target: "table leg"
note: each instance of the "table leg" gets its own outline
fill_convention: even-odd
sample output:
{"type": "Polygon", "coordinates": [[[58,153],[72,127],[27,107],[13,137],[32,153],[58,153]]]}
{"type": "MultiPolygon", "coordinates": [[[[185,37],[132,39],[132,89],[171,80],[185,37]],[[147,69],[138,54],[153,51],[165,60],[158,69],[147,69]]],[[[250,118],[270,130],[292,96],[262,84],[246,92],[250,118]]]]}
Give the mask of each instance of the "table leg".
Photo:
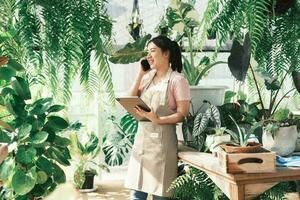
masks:
{"type": "Polygon", "coordinates": [[[233,200],[245,200],[245,186],[243,185],[230,184],[230,199],[233,200]]]}

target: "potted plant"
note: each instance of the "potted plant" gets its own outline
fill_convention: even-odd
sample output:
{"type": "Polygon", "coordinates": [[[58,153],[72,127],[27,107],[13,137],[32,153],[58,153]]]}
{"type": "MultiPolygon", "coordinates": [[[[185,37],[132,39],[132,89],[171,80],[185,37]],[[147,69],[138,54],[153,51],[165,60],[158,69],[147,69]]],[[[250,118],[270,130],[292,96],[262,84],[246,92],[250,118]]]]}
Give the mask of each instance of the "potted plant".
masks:
{"type": "Polygon", "coordinates": [[[211,143],[216,143],[221,142],[230,141],[230,136],[221,134],[221,125],[220,114],[216,106],[211,104],[209,101],[204,101],[203,104],[204,105],[208,104],[209,105],[205,112],[203,113],[200,112],[201,106],[196,113],[189,112],[189,115],[185,119],[183,123],[183,133],[188,133],[192,134],[194,141],[190,142],[186,139],[189,135],[185,134],[185,140],[188,145],[198,149],[200,151],[201,151],[206,140],[209,145],[211,151],[214,152],[217,150],[211,143]]]}
{"type": "Polygon", "coordinates": [[[93,132],[87,134],[87,142],[81,142],[78,138],[77,133],[71,133],[70,137],[71,143],[71,151],[72,155],[76,158],[77,165],[74,173],[74,182],[75,186],[83,192],[88,192],[98,190],[94,185],[94,177],[97,173],[98,169],[102,169],[109,170],[105,165],[96,163],[94,160],[99,154],[101,150],[99,140],[95,133],[93,132]]]}
{"type": "Polygon", "coordinates": [[[231,135],[233,139],[233,140],[229,142],[225,142],[224,144],[220,144],[220,145],[226,152],[231,153],[250,153],[257,152],[257,150],[261,145],[253,134],[256,129],[261,126],[263,122],[258,122],[251,126],[250,129],[245,128],[238,125],[234,118],[232,118],[229,114],[229,116],[235,125],[236,130],[235,131],[227,129],[224,130],[231,135]]]}
{"type": "Polygon", "coordinates": [[[66,181],[66,176],[60,165],[69,166],[71,157],[68,150],[69,140],[63,136],[63,131],[70,125],[67,121],[58,115],[58,112],[64,109],[64,106],[54,104],[52,98],[42,98],[35,100],[32,99],[28,80],[26,76],[20,77],[16,75],[19,69],[24,68],[14,61],[16,66],[21,66],[21,68],[10,67],[9,62],[0,63],[1,66],[0,75],[2,83],[0,99],[0,105],[9,113],[9,117],[1,118],[0,123],[0,142],[5,143],[8,147],[8,153],[6,157],[0,165],[0,178],[3,183],[1,198],[8,199],[22,199],[26,200],[41,199],[54,189],[57,185],[66,181]]]}
{"type": "Polygon", "coordinates": [[[275,151],[278,155],[282,156],[286,156],[292,153],[296,148],[296,143],[298,135],[298,131],[297,130],[300,126],[300,119],[293,116],[291,112],[287,109],[280,109],[273,114],[273,117],[265,121],[265,125],[264,127],[262,139],[263,145],[267,150],[275,151]]]}
{"type": "Polygon", "coordinates": [[[207,135],[206,140],[205,142],[207,147],[210,151],[210,152],[215,153],[219,151],[220,151],[219,143],[220,144],[225,142],[229,142],[231,139],[230,134],[227,134],[226,132],[226,128],[224,127],[217,127],[213,129],[213,133],[207,135]]]}

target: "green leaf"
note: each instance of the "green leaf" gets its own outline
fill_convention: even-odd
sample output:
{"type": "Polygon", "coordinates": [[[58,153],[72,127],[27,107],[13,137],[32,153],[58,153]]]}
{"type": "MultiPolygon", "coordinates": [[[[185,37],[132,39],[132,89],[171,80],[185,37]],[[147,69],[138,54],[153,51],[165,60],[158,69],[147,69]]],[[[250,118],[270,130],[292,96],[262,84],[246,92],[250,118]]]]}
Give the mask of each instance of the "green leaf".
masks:
{"type": "Polygon", "coordinates": [[[66,177],[64,172],[59,166],[54,163],[52,165],[54,174],[53,172],[53,175],[54,181],[59,184],[61,183],[65,183],[66,181],[66,177]]]}
{"type": "Polygon", "coordinates": [[[66,146],[70,145],[70,140],[67,138],[61,137],[57,135],[56,135],[54,140],[54,144],[61,147],[68,147],[66,146]]]}
{"type": "Polygon", "coordinates": [[[8,134],[7,132],[3,132],[0,128],[0,143],[10,143],[11,142],[11,138],[8,134]]]}
{"type": "Polygon", "coordinates": [[[25,70],[23,66],[15,60],[13,59],[9,59],[8,63],[7,64],[8,67],[16,71],[24,71],[25,70]]]}
{"type": "Polygon", "coordinates": [[[52,147],[48,148],[48,150],[49,156],[61,164],[65,166],[69,166],[70,164],[70,162],[68,160],[68,156],[64,155],[64,153],[59,150],[58,149],[54,147],[52,147]]]}
{"type": "Polygon", "coordinates": [[[46,172],[48,174],[52,174],[53,171],[52,166],[52,162],[50,161],[46,158],[42,156],[38,158],[36,162],[37,167],[41,170],[46,172]]]}
{"type": "Polygon", "coordinates": [[[30,142],[34,143],[35,144],[40,144],[46,141],[48,137],[48,133],[44,131],[42,131],[35,133],[35,134],[34,136],[30,138],[30,142]]]}
{"type": "Polygon", "coordinates": [[[37,182],[38,184],[42,184],[46,182],[48,178],[48,175],[43,171],[38,171],[37,174],[37,182]]]}
{"type": "Polygon", "coordinates": [[[68,125],[69,125],[67,121],[66,122],[63,118],[56,116],[51,116],[47,117],[48,121],[46,123],[44,127],[47,128],[49,128],[53,130],[54,131],[60,131],[68,127],[68,125]]]}
{"type": "Polygon", "coordinates": [[[10,177],[13,172],[15,166],[15,162],[14,159],[10,158],[6,158],[0,166],[0,179],[4,181],[5,181],[10,177]]]}
{"type": "Polygon", "coordinates": [[[134,43],[129,43],[125,45],[125,47],[115,52],[109,59],[111,62],[117,64],[115,63],[126,64],[136,62],[140,60],[143,57],[147,55],[147,52],[144,50],[147,42],[151,37],[150,33],[142,38],[137,39],[134,43]]]}
{"type": "Polygon", "coordinates": [[[64,109],[65,107],[66,106],[58,105],[54,105],[52,106],[46,111],[50,113],[51,112],[58,112],[64,109]]]}
{"type": "Polygon", "coordinates": [[[98,137],[93,133],[92,133],[89,138],[89,140],[85,145],[86,153],[90,153],[94,151],[97,147],[99,143],[98,137]]]}
{"type": "Polygon", "coordinates": [[[12,186],[17,195],[24,195],[30,192],[34,187],[36,183],[37,177],[36,171],[36,167],[33,167],[26,173],[20,169],[17,169],[12,178],[12,186]]]}
{"type": "Polygon", "coordinates": [[[15,96],[16,93],[13,89],[6,87],[2,89],[1,94],[1,95],[5,97],[8,93],[9,94],[13,95],[14,94],[15,96]]]}
{"type": "Polygon", "coordinates": [[[224,104],[229,103],[230,103],[232,99],[236,94],[235,92],[231,91],[226,91],[225,93],[224,104]]]}
{"type": "Polygon", "coordinates": [[[53,101],[53,98],[43,98],[41,99],[40,99],[34,102],[33,104],[26,106],[26,108],[30,113],[32,115],[41,115],[43,114],[50,108],[53,101]]]}
{"type": "Polygon", "coordinates": [[[32,147],[27,148],[24,146],[20,146],[17,151],[16,156],[16,161],[24,164],[32,163],[33,160],[37,153],[36,149],[32,147]]]}
{"type": "Polygon", "coordinates": [[[31,99],[31,93],[29,87],[29,82],[24,79],[20,77],[17,77],[16,75],[15,80],[13,80],[11,84],[13,88],[20,97],[25,100],[31,99]]]}
{"type": "Polygon", "coordinates": [[[29,124],[23,124],[23,125],[19,127],[17,133],[18,131],[18,139],[22,140],[26,139],[30,134],[31,129],[32,131],[32,126],[29,124]]]}
{"type": "Polygon", "coordinates": [[[288,119],[289,117],[290,110],[289,109],[281,108],[279,109],[275,112],[273,116],[274,120],[278,121],[279,122],[283,121],[288,119]]]}
{"type": "Polygon", "coordinates": [[[12,77],[16,75],[16,72],[10,68],[6,67],[0,67],[0,80],[3,80],[10,81],[12,77]]]}

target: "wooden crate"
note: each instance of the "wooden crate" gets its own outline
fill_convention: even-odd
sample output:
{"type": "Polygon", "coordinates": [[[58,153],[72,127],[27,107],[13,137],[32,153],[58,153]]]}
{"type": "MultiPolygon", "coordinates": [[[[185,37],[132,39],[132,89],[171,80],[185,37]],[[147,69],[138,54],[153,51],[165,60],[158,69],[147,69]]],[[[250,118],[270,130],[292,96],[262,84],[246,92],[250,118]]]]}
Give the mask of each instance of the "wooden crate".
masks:
{"type": "Polygon", "coordinates": [[[227,153],[223,150],[219,151],[218,154],[219,163],[224,170],[224,172],[229,173],[235,174],[236,173],[262,173],[262,172],[266,173],[275,172],[276,168],[275,164],[276,154],[265,149],[261,148],[258,153],[227,153]]]}

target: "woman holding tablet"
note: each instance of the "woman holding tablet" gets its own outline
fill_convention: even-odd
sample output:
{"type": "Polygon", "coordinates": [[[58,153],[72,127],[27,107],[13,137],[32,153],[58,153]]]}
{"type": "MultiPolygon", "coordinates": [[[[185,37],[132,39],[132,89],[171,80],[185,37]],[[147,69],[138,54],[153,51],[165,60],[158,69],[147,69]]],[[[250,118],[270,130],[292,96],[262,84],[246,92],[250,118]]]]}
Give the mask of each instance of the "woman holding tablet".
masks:
{"type": "Polygon", "coordinates": [[[157,36],[149,41],[147,48],[148,54],[146,58],[150,66],[149,70],[145,71],[141,68],[130,92],[131,96],[139,96],[151,109],[150,113],[138,107],[135,110],[137,114],[150,120],[150,122],[139,122],[138,130],[133,147],[131,157],[129,163],[127,177],[125,183],[126,188],[132,189],[131,196],[131,200],[146,200],[149,193],[153,195],[153,200],[167,200],[172,194],[167,190],[172,182],[177,176],[177,146],[176,123],[181,122],[188,113],[189,109],[190,99],[189,86],[187,81],[181,73],[182,69],[181,52],[177,42],[171,40],[165,36],[157,36]]]}

